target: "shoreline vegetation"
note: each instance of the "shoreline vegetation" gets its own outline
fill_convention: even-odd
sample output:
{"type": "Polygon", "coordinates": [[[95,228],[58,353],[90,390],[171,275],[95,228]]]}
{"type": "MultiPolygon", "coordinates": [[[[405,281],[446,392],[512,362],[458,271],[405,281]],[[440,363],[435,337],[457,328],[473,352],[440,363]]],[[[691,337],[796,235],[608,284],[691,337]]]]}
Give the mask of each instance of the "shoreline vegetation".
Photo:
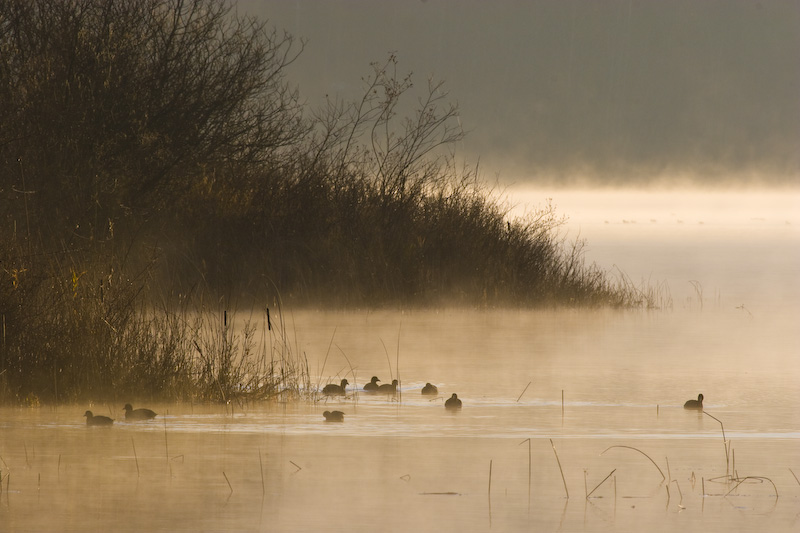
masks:
{"type": "Polygon", "coordinates": [[[669,308],[668,288],[636,285],[621,272],[610,273],[584,262],[583,242],[567,243],[558,230],[564,222],[550,202],[523,218],[509,218],[510,207],[481,179],[478,167],[461,162],[454,149],[465,134],[443,84],[431,79],[419,85],[391,54],[363,77],[363,98],[349,103],[331,97],[324,106],[310,110],[289,80],[291,65],[301,55],[305,42],[253,18],[238,16],[228,2],[217,0],[89,0],[81,2],[11,0],[0,4],[0,217],[0,403],[33,405],[93,400],[201,400],[226,402],[238,394],[267,400],[311,389],[305,358],[291,351],[280,315],[281,307],[554,307],[669,308]],[[235,335],[226,309],[266,309],[265,302],[279,302],[276,327],[259,332],[247,324],[235,335]]]}

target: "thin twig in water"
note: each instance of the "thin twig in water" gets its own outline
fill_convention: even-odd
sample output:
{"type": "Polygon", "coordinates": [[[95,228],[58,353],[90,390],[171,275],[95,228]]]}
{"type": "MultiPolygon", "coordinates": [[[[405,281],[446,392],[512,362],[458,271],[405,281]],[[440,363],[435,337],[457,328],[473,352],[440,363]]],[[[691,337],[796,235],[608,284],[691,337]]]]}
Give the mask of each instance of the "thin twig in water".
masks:
{"type": "Polygon", "coordinates": [[[488,493],[487,491],[488,505],[488,510],[489,524],[491,529],[492,517],[491,494],[491,488],[492,466],[492,460],[490,460],[489,470],[488,493]]]}
{"type": "Polygon", "coordinates": [[[358,390],[357,384],[356,386],[357,382],[355,371],[345,352],[337,345],[336,346],[338,350],[339,350],[346,360],[350,368],[351,374],[353,377],[354,383],[355,381],[354,385],[356,389],[356,395],[358,390]]]}
{"type": "Polygon", "coordinates": [[[526,391],[532,382],[529,382],[524,389],[517,399],[516,402],[518,403],[522,396],[526,391]]]}
{"type": "Polygon", "coordinates": [[[531,473],[531,467],[532,463],[531,456],[531,439],[529,438],[522,441],[519,445],[524,444],[522,443],[528,442],[528,503],[530,507],[531,491],[531,480],[532,482],[531,473]]]}
{"type": "Polygon", "coordinates": [[[398,383],[397,391],[398,397],[398,405],[402,403],[402,393],[400,380],[399,365],[400,341],[400,337],[402,322],[398,326],[397,348],[396,355],[396,361],[395,370],[397,375],[398,383]]]}
{"type": "Polygon", "coordinates": [[[584,469],[584,476],[585,494],[585,498],[589,499],[588,498],[588,470],[586,469],[584,469]]]}
{"type": "Polygon", "coordinates": [[[612,448],[625,448],[630,449],[636,451],[640,453],[649,459],[653,465],[657,468],[659,472],[662,476],[662,481],[666,480],[666,477],[663,472],[654,460],[648,455],[644,452],[635,447],[624,445],[613,445],[603,451],[600,455],[602,455],[612,448]]]}
{"type": "Polygon", "coordinates": [[[723,437],[723,441],[727,442],[726,436],[725,435],[724,426],[722,422],[717,418],[710,414],[704,410],[702,412],[708,416],[715,420],[720,424],[722,432],[723,437]]]}
{"type": "Polygon", "coordinates": [[[265,494],[265,483],[263,469],[263,462],[262,460],[260,448],[259,449],[259,456],[260,470],[262,486],[262,498],[265,494]]]}
{"type": "Polygon", "coordinates": [[[390,374],[390,379],[394,379],[391,364],[390,357],[388,353],[388,351],[384,342],[383,339],[379,339],[384,349],[384,350],[389,368],[390,374]]]}
{"type": "Polygon", "coordinates": [[[488,493],[490,497],[491,493],[491,489],[492,471],[492,460],[490,460],[489,471],[488,485],[488,489],[487,493],[488,493]]]}
{"type": "Polygon", "coordinates": [[[779,496],[777,488],[772,480],[769,478],[761,476],[747,476],[738,480],[739,482],[723,496],[726,497],[734,490],[747,480],[750,479],[762,481],[765,480],[769,481],[772,485],[775,491],[775,495],[777,499],[779,496]]]}
{"type": "Polygon", "coordinates": [[[555,447],[553,442],[552,439],[549,439],[556,458],[559,468],[564,486],[566,495],[566,498],[569,499],[568,489],[562,467],[555,447]]]}
{"type": "Polygon", "coordinates": [[[137,471],[137,477],[140,477],[140,471],[139,467],[138,458],[136,451],[135,444],[133,437],[131,437],[132,444],[135,460],[137,471]]]}
{"type": "Polygon", "coordinates": [[[728,443],[725,433],[723,423],[717,418],[707,412],[704,409],[702,412],[708,416],[715,420],[720,424],[722,432],[723,440],[723,444],[725,449],[726,461],[726,475],[729,475],[730,457],[728,443]]]}
{"type": "Polygon", "coordinates": [[[798,479],[798,478],[792,470],[793,469],[789,468],[790,471],[799,485],[800,485],[800,479],[798,479]]]}
{"type": "Polygon", "coordinates": [[[322,377],[326,363],[332,347],[336,332],[338,326],[334,327],[334,331],[333,331],[325,357],[323,361],[322,368],[320,369],[318,381],[316,387],[317,391],[319,389],[322,377]]]}
{"type": "Polygon", "coordinates": [[[616,470],[617,469],[614,469],[591,491],[587,494],[586,498],[588,499],[603,483],[613,475],[616,470]]]}
{"type": "Polygon", "coordinates": [[[234,491],[231,484],[224,471],[222,471],[224,477],[229,486],[230,490],[230,494],[233,494],[234,491]]]}
{"type": "Polygon", "coordinates": [[[168,463],[169,461],[168,445],[167,430],[167,422],[165,417],[164,419],[164,427],[165,447],[165,456],[168,463]]]}
{"type": "Polygon", "coordinates": [[[676,485],[678,489],[680,497],[679,506],[681,506],[682,502],[682,492],[678,483],[678,480],[672,480],[672,482],[676,483],[676,485]]]}

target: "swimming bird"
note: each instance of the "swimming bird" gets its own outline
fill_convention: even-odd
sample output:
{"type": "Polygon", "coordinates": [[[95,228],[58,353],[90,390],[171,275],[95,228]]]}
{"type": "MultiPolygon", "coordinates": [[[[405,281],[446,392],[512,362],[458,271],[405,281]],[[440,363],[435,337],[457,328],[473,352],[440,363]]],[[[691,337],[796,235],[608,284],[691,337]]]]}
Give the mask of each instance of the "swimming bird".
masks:
{"type": "Polygon", "coordinates": [[[460,409],[462,406],[462,402],[457,396],[454,392],[451,397],[445,401],[445,409],[460,409]]]}
{"type": "Polygon", "coordinates": [[[704,400],[703,394],[699,394],[697,400],[689,400],[685,402],[684,407],[686,409],[703,409],[703,398],[704,400]]]}
{"type": "Polygon", "coordinates": [[[333,384],[329,384],[324,387],[322,392],[326,395],[346,395],[346,387],[349,383],[346,379],[342,379],[340,385],[333,384]]]}
{"type": "Polygon", "coordinates": [[[378,376],[373,376],[370,382],[364,385],[363,390],[368,391],[377,391],[379,387],[379,386],[377,382],[381,381],[376,377],[378,376]]]}
{"type": "Polygon", "coordinates": [[[84,415],[87,420],[87,426],[108,426],[112,425],[114,421],[110,418],[105,416],[94,416],[91,411],[87,410],[84,415]]]}
{"type": "Polygon", "coordinates": [[[383,384],[378,387],[378,392],[390,394],[396,394],[397,391],[398,381],[397,379],[393,379],[391,384],[383,384]]]}
{"type": "Polygon", "coordinates": [[[132,408],[131,404],[126,404],[124,407],[126,420],[134,421],[137,420],[145,420],[152,419],[156,417],[156,413],[149,409],[144,408],[134,409],[132,408]]]}
{"type": "Polygon", "coordinates": [[[344,422],[344,413],[337,410],[332,412],[328,411],[324,411],[323,414],[326,422],[344,422]]]}
{"type": "Polygon", "coordinates": [[[428,382],[422,389],[421,394],[426,395],[434,395],[438,394],[438,388],[430,383],[428,382]]]}

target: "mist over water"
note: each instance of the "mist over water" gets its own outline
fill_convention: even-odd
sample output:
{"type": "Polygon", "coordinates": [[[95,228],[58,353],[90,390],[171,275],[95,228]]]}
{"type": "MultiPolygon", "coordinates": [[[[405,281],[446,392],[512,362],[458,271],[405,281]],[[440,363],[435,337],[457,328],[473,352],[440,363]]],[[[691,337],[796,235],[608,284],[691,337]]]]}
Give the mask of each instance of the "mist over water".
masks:
{"type": "MultiPolygon", "coordinates": [[[[577,310],[492,310],[338,311],[285,309],[283,319],[296,350],[305,356],[316,387],[348,378],[348,397],[321,398],[318,402],[211,405],[146,405],[160,414],[153,422],[126,423],[122,411],[125,397],[113,405],[92,405],[94,412],[118,419],[112,428],[87,428],[81,416],[87,406],[2,410],[0,418],[0,511],[9,530],[188,530],[335,531],[380,527],[384,531],[516,530],[613,531],[796,531],[800,486],[791,474],[800,472],[800,380],[798,318],[798,196],[794,193],[733,193],[552,191],[553,201],[569,219],[564,228],[568,238],[587,238],[586,259],[609,269],[615,265],[632,278],[668,286],[672,307],[649,311],[577,310]],[[366,394],[360,388],[375,374],[384,382],[400,378],[400,395],[366,394]],[[702,392],[710,416],[681,407],[702,392]],[[446,412],[442,402],[454,392],[465,402],[461,412],[446,412]],[[323,410],[343,410],[344,423],[324,423],[323,410]],[[423,397],[419,390],[428,381],[439,387],[439,396],[423,397]]],[[[514,192],[521,213],[528,198],[541,203],[543,191],[514,192]]],[[[262,310],[251,315],[263,324],[262,310]]]]}
{"type": "Polygon", "coordinates": [[[667,283],[675,307],[700,306],[698,289],[702,291],[704,306],[744,306],[764,311],[775,306],[793,312],[800,297],[800,285],[796,280],[800,255],[800,194],[796,189],[728,190],[546,190],[522,184],[508,189],[509,200],[515,202],[511,216],[521,216],[548,197],[568,219],[562,229],[568,240],[586,239],[586,262],[595,262],[605,270],[625,272],[634,282],[667,283]]]}

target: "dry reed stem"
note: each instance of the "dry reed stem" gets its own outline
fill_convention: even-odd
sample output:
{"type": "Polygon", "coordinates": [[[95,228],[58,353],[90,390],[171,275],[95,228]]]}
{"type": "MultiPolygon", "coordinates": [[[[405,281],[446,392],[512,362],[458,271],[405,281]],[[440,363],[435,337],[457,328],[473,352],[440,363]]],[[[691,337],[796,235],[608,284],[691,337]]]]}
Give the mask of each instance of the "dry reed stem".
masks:
{"type": "Polygon", "coordinates": [[[677,478],[676,480],[672,480],[672,482],[676,483],[676,485],[678,489],[680,497],[679,506],[682,504],[682,489],[681,491],[677,478]]]}
{"type": "Polygon", "coordinates": [[[747,480],[750,479],[757,480],[761,482],[765,480],[769,481],[772,485],[775,491],[775,495],[777,499],[779,496],[777,488],[773,481],[770,478],[762,476],[747,476],[738,480],[738,483],[727,492],[724,496],[726,497],[734,490],[747,480]]]}
{"type": "Polygon", "coordinates": [[[133,437],[131,437],[131,440],[134,454],[137,471],[137,478],[140,477],[140,471],[139,467],[138,458],[136,451],[135,444],[133,437]]]}
{"type": "Polygon", "coordinates": [[[568,498],[569,500],[569,495],[567,486],[566,482],[561,463],[560,462],[556,449],[552,440],[553,439],[549,439],[557,461],[561,475],[565,490],[567,500],[568,498]]]}
{"type": "Polygon", "coordinates": [[[382,345],[385,354],[387,359],[387,363],[389,367],[390,375],[390,381],[394,378],[389,354],[383,339],[379,339],[382,345]]]}
{"type": "Polygon", "coordinates": [[[616,468],[610,472],[592,491],[588,492],[586,496],[587,499],[606,481],[613,475],[616,470],[616,468]]]}
{"type": "Polygon", "coordinates": [[[222,473],[225,479],[229,486],[230,490],[230,495],[232,495],[234,491],[231,484],[224,471],[222,471],[222,473]]]}
{"type": "Polygon", "coordinates": [[[519,396],[516,401],[518,403],[521,398],[524,394],[532,382],[529,381],[529,382],[523,390],[521,394],[519,396]]]}
{"type": "MultiPolygon", "coordinates": [[[[347,362],[350,369],[351,375],[353,376],[354,384],[353,384],[355,388],[356,392],[355,394],[357,399],[358,389],[356,375],[355,371],[349,359],[346,355],[344,351],[337,345],[336,344],[337,349],[341,352],[347,362]]],[[[346,394],[345,397],[346,399],[346,394]]]]}
{"type": "Polygon", "coordinates": [[[332,334],[331,339],[324,358],[323,361],[322,367],[319,372],[319,376],[317,384],[315,389],[319,390],[320,385],[325,366],[330,353],[338,326],[335,326],[332,334]]]}
{"type": "Polygon", "coordinates": [[[531,452],[531,439],[529,438],[522,441],[519,445],[524,444],[527,440],[528,444],[528,503],[530,507],[531,492],[532,472],[531,467],[532,463],[531,452]]]}
{"type": "Polygon", "coordinates": [[[261,476],[262,492],[262,499],[265,495],[265,482],[263,468],[263,464],[260,447],[259,450],[259,454],[260,472],[261,476]]]}
{"type": "Polygon", "coordinates": [[[488,503],[488,510],[489,524],[491,529],[492,518],[491,497],[491,490],[492,470],[492,466],[493,460],[490,460],[489,471],[488,489],[487,493],[488,503]]]}
{"type": "Polygon", "coordinates": [[[588,498],[588,470],[584,468],[583,473],[584,471],[584,478],[585,494],[585,498],[588,498]]]}
{"type": "Polygon", "coordinates": [[[662,481],[666,480],[666,477],[663,472],[654,460],[648,455],[644,452],[637,448],[631,446],[623,445],[613,445],[603,451],[600,455],[602,455],[612,448],[625,448],[630,449],[636,451],[640,453],[650,460],[651,462],[657,469],[662,476],[662,481]]]}
{"type": "Polygon", "coordinates": [[[721,427],[723,439],[723,444],[725,449],[726,461],[726,476],[729,476],[730,458],[730,451],[728,442],[725,435],[724,426],[722,422],[717,418],[707,412],[704,409],[702,412],[718,422],[721,427]]]}
{"type": "Polygon", "coordinates": [[[491,495],[491,491],[492,471],[492,466],[493,460],[490,460],[489,471],[488,486],[488,490],[487,492],[489,496],[491,495]]]}
{"type": "Polygon", "coordinates": [[[402,325],[401,321],[398,326],[397,346],[396,355],[396,363],[395,368],[397,376],[398,382],[398,386],[396,390],[398,397],[398,404],[402,404],[402,394],[400,377],[399,368],[399,360],[401,331],[402,325]]]}
{"type": "Polygon", "coordinates": [[[164,419],[164,427],[165,447],[165,456],[168,463],[169,464],[168,440],[167,433],[167,422],[165,417],[164,419]]]}

